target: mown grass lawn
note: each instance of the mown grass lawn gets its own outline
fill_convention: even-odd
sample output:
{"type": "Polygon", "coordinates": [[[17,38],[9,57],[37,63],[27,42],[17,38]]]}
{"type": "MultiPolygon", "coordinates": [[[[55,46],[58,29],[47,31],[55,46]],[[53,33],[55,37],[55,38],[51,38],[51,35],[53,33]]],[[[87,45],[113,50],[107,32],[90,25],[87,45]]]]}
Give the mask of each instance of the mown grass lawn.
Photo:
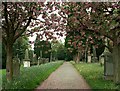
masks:
{"type": "Polygon", "coordinates": [[[84,78],[93,90],[106,89],[110,89],[108,90],[112,89],[116,89],[117,88],[112,81],[104,80],[104,76],[103,78],[104,74],[103,76],[104,69],[105,68],[101,67],[99,63],[82,63],[76,64],[75,62],[71,62],[74,66],[84,78]]]}
{"type": "Polygon", "coordinates": [[[27,89],[32,90],[33,90],[38,86],[46,79],[47,79],[47,77],[61,65],[63,64],[63,61],[59,61],[55,62],[52,62],[40,65],[41,66],[34,66],[27,68],[22,68],[19,76],[20,77],[14,78],[14,80],[8,83],[6,82],[6,78],[4,70],[3,69],[2,80],[2,88],[3,90],[6,89],[10,90],[8,89],[16,90],[18,91],[22,89],[27,90],[27,89]]]}

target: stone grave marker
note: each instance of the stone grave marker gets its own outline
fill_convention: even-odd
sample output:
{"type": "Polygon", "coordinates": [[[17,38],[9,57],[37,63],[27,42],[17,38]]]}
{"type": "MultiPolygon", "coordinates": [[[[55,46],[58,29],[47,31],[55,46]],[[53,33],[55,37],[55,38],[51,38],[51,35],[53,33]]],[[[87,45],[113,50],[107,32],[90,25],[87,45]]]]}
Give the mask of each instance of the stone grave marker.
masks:
{"type": "Polygon", "coordinates": [[[39,66],[42,62],[41,61],[41,57],[38,57],[38,64],[39,66]]]}
{"type": "Polygon", "coordinates": [[[20,73],[20,59],[16,57],[14,58],[13,59],[13,74],[14,76],[18,76],[20,73]]]}
{"type": "Polygon", "coordinates": [[[113,68],[113,61],[112,54],[109,52],[105,52],[104,55],[104,76],[106,80],[113,80],[113,71],[114,73],[113,68]]]}
{"type": "Polygon", "coordinates": [[[93,47],[93,56],[92,60],[93,62],[97,62],[98,61],[97,58],[96,53],[96,49],[94,45],[93,47]]]}
{"type": "Polygon", "coordinates": [[[100,63],[100,65],[103,66],[104,64],[104,55],[102,55],[99,57],[100,63]]]}
{"type": "MultiPolygon", "coordinates": [[[[104,78],[107,80],[113,80],[113,74],[114,70],[113,65],[113,59],[112,54],[113,53],[109,52],[108,48],[105,47],[104,52],[102,54],[104,58],[104,78]]],[[[108,40],[109,39],[105,38],[105,45],[108,46],[108,40]]]]}
{"type": "Polygon", "coordinates": [[[91,63],[91,55],[89,50],[88,53],[88,63],[91,63]]]}
{"type": "MultiPolygon", "coordinates": [[[[103,58],[104,56],[104,78],[107,80],[113,80],[113,71],[114,73],[113,66],[113,59],[112,54],[113,53],[109,52],[108,48],[105,47],[105,49],[103,53],[102,54],[103,58]]],[[[103,60],[103,59],[102,58],[102,60],[103,60]]]]}
{"type": "Polygon", "coordinates": [[[25,51],[25,58],[23,62],[25,68],[26,67],[30,67],[30,62],[28,50],[27,48],[25,51]]]}

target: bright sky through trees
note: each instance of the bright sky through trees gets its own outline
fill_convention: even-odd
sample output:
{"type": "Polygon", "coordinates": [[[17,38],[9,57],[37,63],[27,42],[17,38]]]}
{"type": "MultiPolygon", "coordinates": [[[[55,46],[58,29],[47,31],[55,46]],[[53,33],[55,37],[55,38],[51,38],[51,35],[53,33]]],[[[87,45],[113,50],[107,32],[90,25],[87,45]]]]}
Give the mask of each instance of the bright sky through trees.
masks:
{"type": "MultiPolygon", "coordinates": [[[[60,36],[56,34],[57,32],[54,32],[53,30],[47,30],[47,31],[53,31],[54,34],[53,34],[56,38],[58,41],[61,41],[63,43],[65,42],[65,35],[62,36],[60,36]]],[[[33,42],[33,41],[35,41],[36,37],[37,36],[36,33],[33,33],[33,36],[29,36],[29,41],[33,42]]],[[[55,10],[54,12],[48,14],[51,15],[51,14],[56,14],[57,16],[61,16],[58,14],[59,10],[55,10]]],[[[42,15],[39,15],[38,19],[41,21],[45,22],[45,20],[42,18],[42,15]]],[[[33,50],[34,49],[34,43],[31,44],[33,50]]],[[[43,36],[43,40],[46,40],[46,38],[45,35],[43,36]]],[[[29,30],[33,29],[34,27],[31,28],[30,27],[28,27],[29,30]]],[[[42,34],[43,31],[40,32],[38,32],[42,34]]],[[[66,34],[65,30],[63,34],[66,34]]],[[[35,27],[38,27],[38,26],[35,26],[35,27]]],[[[45,4],[46,4],[46,1],[45,4]]],[[[61,2],[61,1],[60,1],[61,2]]],[[[48,10],[49,11],[49,10],[48,10]]],[[[34,22],[34,21],[33,21],[34,22]]],[[[39,25],[40,26],[40,25],[39,25]]],[[[51,40],[50,40],[51,41],[51,40]]]]}

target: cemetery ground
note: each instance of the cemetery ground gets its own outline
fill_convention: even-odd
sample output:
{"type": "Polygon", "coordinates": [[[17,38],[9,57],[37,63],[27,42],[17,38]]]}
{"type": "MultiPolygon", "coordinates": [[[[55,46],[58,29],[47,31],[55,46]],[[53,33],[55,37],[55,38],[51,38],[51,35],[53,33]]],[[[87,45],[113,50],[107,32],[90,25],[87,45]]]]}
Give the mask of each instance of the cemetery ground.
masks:
{"type": "MultiPolygon", "coordinates": [[[[1,70],[0,69],[0,73],[2,73],[2,87],[3,91],[5,89],[21,89],[19,90],[23,89],[27,89],[32,90],[39,87],[40,84],[45,80],[50,77],[49,75],[53,72],[54,75],[54,72],[59,66],[63,64],[63,61],[58,61],[60,62],[52,62],[44,64],[42,64],[39,66],[34,66],[27,68],[21,67],[21,69],[20,76],[15,79],[11,82],[10,83],[6,83],[6,76],[5,78],[6,71],[5,69],[1,70]]],[[[115,86],[113,82],[108,80],[105,80],[103,76],[104,76],[104,70],[103,66],[101,67],[99,63],[82,63],[82,62],[77,64],[73,61],[69,62],[74,65],[73,66],[78,70],[75,71],[78,71],[78,74],[82,75],[82,76],[86,81],[90,87],[90,88],[94,90],[109,89],[107,90],[114,89],[120,89],[116,86],[115,86]]],[[[62,70],[66,70],[64,69],[66,68],[62,69],[62,70]]],[[[61,77],[64,78],[66,77],[61,77]]],[[[75,83],[77,82],[72,82],[75,83]]]]}
{"type": "Polygon", "coordinates": [[[116,89],[116,91],[118,90],[119,91],[119,87],[114,85],[113,81],[109,80],[105,80],[104,77],[104,66],[102,66],[98,63],[83,63],[83,62],[76,64],[75,62],[71,61],[71,62],[78,71],[84,78],[93,90],[101,90],[99,89],[105,90],[106,89],[111,90],[109,89],[114,90],[116,89]]]}
{"type": "Polygon", "coordinates": [[[21,71],[19,76],[12,81],[7,83],[6,78],[6,70],[0,70],[0,73],[2,73],[2,86],[0,86],[1,87],[0,89],[3,89],[3,91],[6,89],[8,90],[12,89],[13,90],[17,90],[26,89],[33,90],[35,88],[42,82],[54,71],[61,65],[62,65],[63,61],[55,61],[57,62],[52,62],[44,64],[42,64],[39,66],[34,66],[26,68],[22,67],[21,66],[21,71]]]}

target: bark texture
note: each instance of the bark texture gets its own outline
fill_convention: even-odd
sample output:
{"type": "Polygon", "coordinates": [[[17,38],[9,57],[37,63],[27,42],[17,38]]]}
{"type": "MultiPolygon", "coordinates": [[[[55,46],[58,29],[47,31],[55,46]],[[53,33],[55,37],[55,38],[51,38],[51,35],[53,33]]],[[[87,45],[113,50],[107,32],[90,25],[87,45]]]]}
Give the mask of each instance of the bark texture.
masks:
{"type": "Polygon", "coordinates": [[[115,45],[113,49],[113,55],[114,69],[114,81],[116,84],[120,84],[120,46],[119,45],[115,45]]]}
{"type": "Polygon", "coordinates": [[[13,63],[12,59],[13,55],[12,46],[11,44],[7,44],[6,47],[7,56],[6,65],[6,73],[7,81],[8,81],[12,80],[13,76],[13,63]]]}

